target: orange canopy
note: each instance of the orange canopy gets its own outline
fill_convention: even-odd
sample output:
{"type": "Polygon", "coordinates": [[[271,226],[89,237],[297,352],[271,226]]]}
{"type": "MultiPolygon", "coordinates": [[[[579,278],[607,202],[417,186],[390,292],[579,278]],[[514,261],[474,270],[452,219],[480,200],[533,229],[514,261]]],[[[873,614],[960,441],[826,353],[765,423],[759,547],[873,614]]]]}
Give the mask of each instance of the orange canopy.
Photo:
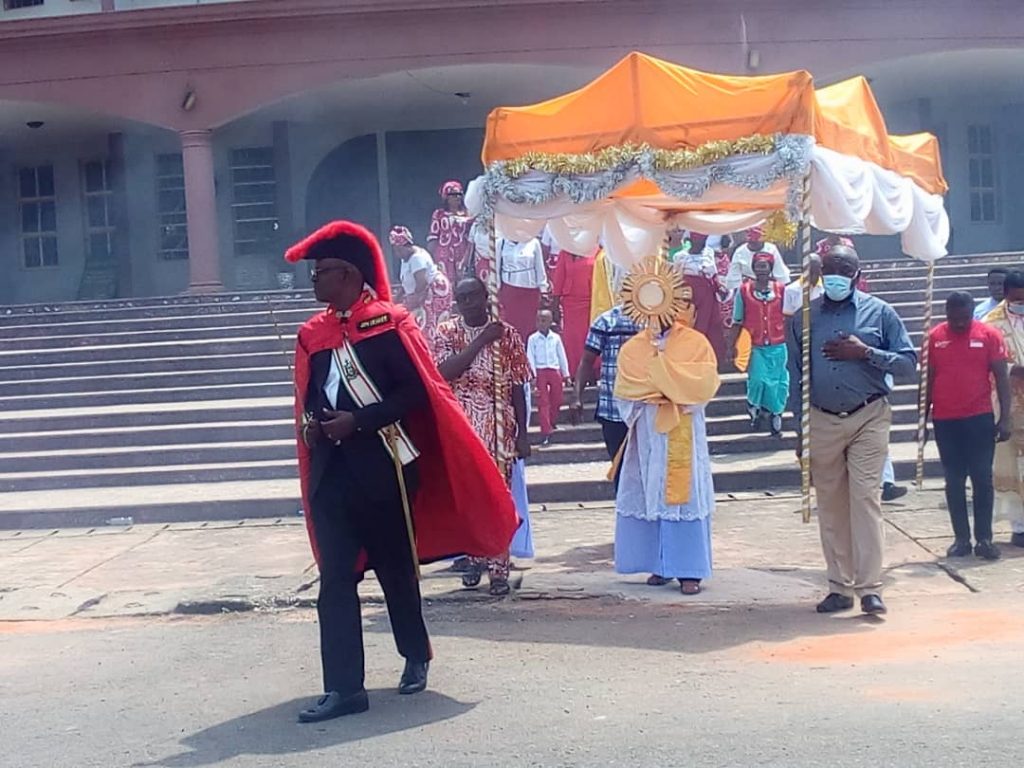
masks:
{"type": "Polygon", "coordinates": [[[937,143],[925,133],[912,137],[890,137],[866,79],[859,77],[815,91],[811,75],[803,70],[775,75],[751,77],[707,74],[634,52],[593,81],[577,91],[531,106],[496,108],[488,117],[483,156],[484,163],[515,158],[531,152],[580,154],[629,143],[645,144],[664,149],[694,148],[715,140],[734,140],[757,134],[813,134],[819,145],[860,158],[908,176],[929,192],[942,194],[948,188],[942,174],[937,143]]]}

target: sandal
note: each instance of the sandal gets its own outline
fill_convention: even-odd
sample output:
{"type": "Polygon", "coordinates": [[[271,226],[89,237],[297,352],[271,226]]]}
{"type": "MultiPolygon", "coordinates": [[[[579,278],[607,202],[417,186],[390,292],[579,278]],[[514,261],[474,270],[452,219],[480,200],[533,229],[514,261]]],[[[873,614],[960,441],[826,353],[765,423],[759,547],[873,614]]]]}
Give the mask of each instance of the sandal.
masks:
{"type": "Polygon", "coordinates": [[[463,573],[461,577],[462,586],[467,589],[476,587],[480,584],[482,577],[482,571],[480,568],[471,566],[470,569],[463,573]]]}
{"type": "Polygon", "coordinates": [[[489,595],[497,597],[510,595],[511,589],[508,581],[501,580],[503,581],[494,581],[490,584],[489,591],[489,595]]]}
{"type": "Polygon", "coordinates": [[[691,595],[689,596],[700,594],[701,590],[700,580],[692,579],[679,579],[681,593],[685,595],[691,595]]]}
{"type": "Polygon", "coordinates": [[[669,583],[670,579],[664,577],[656,574],[652,574],[646,581],[647,585],[655,587],[663,586],[669,583]]]}

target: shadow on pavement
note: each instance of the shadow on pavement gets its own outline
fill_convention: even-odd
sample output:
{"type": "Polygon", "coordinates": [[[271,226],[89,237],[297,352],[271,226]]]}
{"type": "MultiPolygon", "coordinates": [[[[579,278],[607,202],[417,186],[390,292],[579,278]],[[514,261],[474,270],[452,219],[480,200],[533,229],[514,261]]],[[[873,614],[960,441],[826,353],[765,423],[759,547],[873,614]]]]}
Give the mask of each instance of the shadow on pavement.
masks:
{"type": "MultiPolygon", "coordinates": [[[[813,603],[764,606],[738,606],[726,608],[699,604],[661,604],[605,599],[569,599],[528,601],[508,599],[496,602],[438,606],[427,610],[428,629],[434,635],[508,643],[571,645],[583,648],[618,648],[675,652],[687,655],[720,652],[751,643],[776,644],[798,639],[833,636],[840,642],[854,642],[853,636],[876,631],[885,622],[870,622],[857,610],[829,616],[816,614],[813,603]]],[[[391,629],[385,614],[373,619],[366,631],[388,633],[391,629]]]]}
{"type": "Polygon", "coordinates": [[[307,752],[407,730],[458,717],[472,710],[476,703],[463,703],[429,690],[416,696],[400,697],[393,689],[370,691],[371,708],[367,713],[345,717],[323,723],[302,725],[296,722],[297,713],[313,701],[313,697],[292,700],[212,726],[184,738],[181,743],[189,750],[152,762],[136,763],[134,768],[154,767],[179,768],[213,765],[244,755],[279,755],[307,752]]]}
{"type": "Polygon", "coordinates": [[[548,565],[561,566],[561,570],[569,572],[587,572],[610,569],[614,569],[614,546],[612,542],[576,547],[554,555],[536,557],[534,562],[540,566],[548,565]]]}

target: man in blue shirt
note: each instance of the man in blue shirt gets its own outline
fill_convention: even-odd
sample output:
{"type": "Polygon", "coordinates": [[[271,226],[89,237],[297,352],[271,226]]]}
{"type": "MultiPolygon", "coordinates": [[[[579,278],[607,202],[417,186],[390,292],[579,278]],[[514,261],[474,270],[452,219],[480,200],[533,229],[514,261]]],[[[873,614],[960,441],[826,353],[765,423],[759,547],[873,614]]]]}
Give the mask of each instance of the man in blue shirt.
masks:
{"type": "MultiPolygon", "coordinates": [[[[603,438],[610,459],[614,459],[626,437],[627,428],[620,415],[613,394],[618,364],[618,355],[622,345],[640,330],[636,323],[623,312],[620,304],[598,316],[592,325],[585,342],[584,352],[575,377],[574,395],[570,407],[577,420],[582,411],[582,394],[584,386],[591,378],[597,356],[601,358],[600,374],[598,384],[598,403],[595,414],[596,419],[601,425],[603,438]]],[[[615,482],[617,488],[617,476],[615,482]]]]}
{"type": "MultiPolygon", "coordinates": [[[[903,322],[889,304],[855,288],[860,272],[859,258],[852,247],[838,245],[822,258],[824,296],[811,304],[810,456],[812,477],[817,497],[819,522],[830,592],[816,608],[820,614],[852,609],[854,595],[860,598],[863,612],[877,614],[887,612],[881,596],[884,537],[880,494],[883,466],[888,449],[891,411],[887,397],[891,389],[886,376],[907,377],[915,373],[917,356],[903,322]]],[[[790,408],[799,421],[802,397],[802,317],[798,312],[790,328],[789,363],[791,370],[790,408]]]]}

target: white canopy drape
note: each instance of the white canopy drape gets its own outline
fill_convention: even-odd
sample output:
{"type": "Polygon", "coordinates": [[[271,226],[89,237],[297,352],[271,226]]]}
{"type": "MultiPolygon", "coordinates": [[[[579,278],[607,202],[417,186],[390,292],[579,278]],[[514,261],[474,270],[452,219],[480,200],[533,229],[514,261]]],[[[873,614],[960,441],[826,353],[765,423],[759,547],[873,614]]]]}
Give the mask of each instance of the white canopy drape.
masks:
{"type": "MultiPolygon", "coordinates": [[[[717,181],[697,201],[683,202],[667,195],[621,198],[608,197],[594,202],[575,203],[565,191],[536,203],[538,189],[551,187],[553,174],[532,170],[512,182],[516,195],[497,195],[492,202],[498,236],[518,241],[538,236],[546,224],[556,242],[563,248],[583,253],[594,249],[600,240],[613,262],[627,267],[659,249],[667,227],[682,227],[710,234],[725,234],[751,227],[792,202],[793,179],[780,179],[760,190],[717,181]],[[714,211],[716,202],[750,208],[742,211],[714,211]],[[528,202],[510,202],[511,196],[528,202]]],[[[904,253],[928,263],[946,255],[950,224],[941,196],[928,193],[907,178],[860,159],[814,145],[811,155],[811,223],[825,231],[847,234],[900,235],[904,253]]],[[[487,210],[487,175],[470,182],[466,200],[471,213],[479,214],[487,210]]],[[[763,155],[729,158],[730,172],[737,176],[756,175],[766,161],[763,155]]],[[[684,187],[702,174],[702,168],[670,173],[673,187],[684,187]]],[[[614,186],[622,189],[640,178],[632,172],[614,186]]],[[[607,183],[596,174],[585,183],[607,183]]]]}

